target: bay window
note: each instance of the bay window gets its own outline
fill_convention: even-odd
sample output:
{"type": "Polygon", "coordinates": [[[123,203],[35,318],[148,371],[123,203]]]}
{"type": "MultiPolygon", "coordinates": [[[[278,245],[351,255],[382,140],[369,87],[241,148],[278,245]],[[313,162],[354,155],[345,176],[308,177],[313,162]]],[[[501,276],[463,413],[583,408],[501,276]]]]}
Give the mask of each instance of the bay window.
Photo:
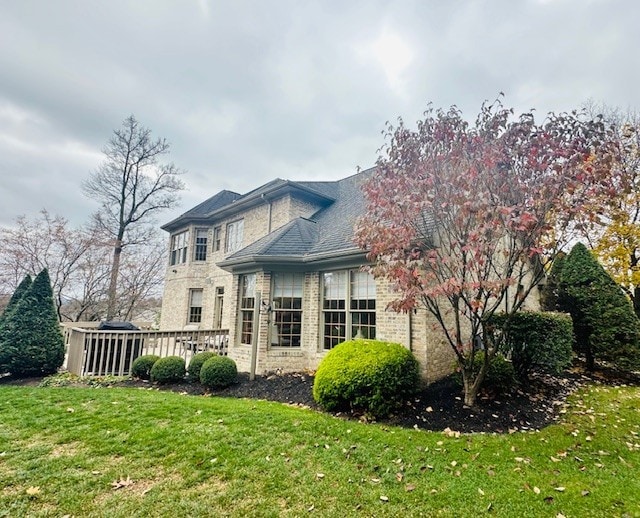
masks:
{"type": "Polygon", "coordinates": [[[341,342],[358,337],[374,339],[376,334],[375,326],[376,322],[376,290],[374,278],[367,272],[356,270],[344,270],[323,273],[323,282],[322,321],[323,333],[322,340],[324,349],[330,349],[341,342]]]}

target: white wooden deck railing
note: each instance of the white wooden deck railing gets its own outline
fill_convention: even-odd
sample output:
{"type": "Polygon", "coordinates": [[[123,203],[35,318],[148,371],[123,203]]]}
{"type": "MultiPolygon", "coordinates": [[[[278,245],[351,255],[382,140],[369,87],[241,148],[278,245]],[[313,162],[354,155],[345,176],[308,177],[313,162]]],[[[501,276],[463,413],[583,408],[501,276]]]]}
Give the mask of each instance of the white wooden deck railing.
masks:
{"type": "Polygon", "coordinates": [[[210,351],[226,356],[228,348],[228,330],[152,331],[102,331],[73,327],[67,332],[67,371],[82,376],[92,375],[99,376],[111,375],[124,376],[130,373],[131,365],[138,356],[152,354],[162,357],[171,356],[179,356],[185,359],[187,366],[192,355],[202,351],[210,351]]]}

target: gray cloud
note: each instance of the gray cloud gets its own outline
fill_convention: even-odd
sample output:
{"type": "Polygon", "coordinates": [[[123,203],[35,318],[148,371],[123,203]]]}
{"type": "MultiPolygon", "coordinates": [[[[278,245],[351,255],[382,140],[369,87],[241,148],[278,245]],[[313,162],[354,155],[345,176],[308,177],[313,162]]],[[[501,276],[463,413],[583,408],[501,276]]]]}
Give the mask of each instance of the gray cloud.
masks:
{"type": "Polygon", "coordinates": [[[473,118],[481,102],[504,91],[507,103],[519,110],[537,109],[538,113],[574,109],[589,98],[624,107],[639,107],[640,68],[637,64],[639,5],[633,1],[576,0],[439,2],[435,1],[314,1],[196,1],[179,3],[165,0],[95,2],[64,0],[48,2],[3,2],[0,10],[0,225],[9,225],[18,214],[35,214],[43,207],[80,225],[95,207],[80,194],[80,181],[101,163],[101,148],[124,118],[132,113],[145,125],[172,143],[171,160],[188,171],[182,206],[164,219],[168,220],[222,188],[243,192],[275,177],[298,179],[340,178],[374,163],[386,121],[401,116],[410,123],[418,119],[430,100],[443,108],[455,103],[473,118]]]}

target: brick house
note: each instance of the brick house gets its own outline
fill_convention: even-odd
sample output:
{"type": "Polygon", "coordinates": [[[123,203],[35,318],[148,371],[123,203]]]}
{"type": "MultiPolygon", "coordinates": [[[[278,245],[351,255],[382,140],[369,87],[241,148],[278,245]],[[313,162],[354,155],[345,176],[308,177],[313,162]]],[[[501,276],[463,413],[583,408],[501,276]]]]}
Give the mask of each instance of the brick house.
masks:
{"type": "Polygon", "coordinates": [[[277,179],[243,195],[223,190],[161,228],[170,233],[170,258],[166,273],[160,329],[229,329],[229,356],[235,360],[240,370],[259,373],[315,370],[326,352],[339,343],[356,335],[401,343],[412,350],[420,362],[424,380],[431,382],[451,372],[454,361],[453,352],[424,310],[402,315],[385,309],[391,297],[387,284],[374,279],[360,268],[366,263],[365,253],[353,243],[354,224],[365,209],[365,200],[361,187],[374,171],[370,169],[337,181],[299,182],[277,179]]]}

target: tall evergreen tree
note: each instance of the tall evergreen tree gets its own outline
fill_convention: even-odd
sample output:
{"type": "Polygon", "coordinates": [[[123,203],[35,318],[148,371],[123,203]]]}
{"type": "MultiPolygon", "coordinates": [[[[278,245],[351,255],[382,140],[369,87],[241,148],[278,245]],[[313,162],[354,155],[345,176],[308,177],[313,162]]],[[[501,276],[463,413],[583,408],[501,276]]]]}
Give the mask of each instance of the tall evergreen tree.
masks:
{"type": "Polygon", "coordinates": [[[5,340],[3,323],[9,315],[15,308],[18,302],[26,292],[30,286],[32,282],[31,276],[27,274],[18,286],[12,295],[2,314],[0,314],[0,375],[6,371],[6,366],[2,364],[3,358],[5,357],[2,353],[3,344],[5,340]]]}
{"type": "Polygon", "coordinates": [[[27,274],[17,287],[0,317],[0,323],[7,316],[31,285],[32,281],[31,276],[27,274]]]}
{"type": "Polygon", "coordinates": [[[559,309],[570,313],[572,317],[577,349],[585,355],[588,369],[593,370],[595,360],[604,360],[612,363],[621,368],[637,368],[640,364],[640,323],[634,312],[630,302],[621,289],[582,243],[577,243],[567,257],[561,272],[561,286],[559,300],[559,309]]]}
{"type": "Polygon", "coordinates": [[[0,337],[2,341],[0,349],[0,365],[6,371],[17,377],[22,377],[54,373],[62,364],[64,360],[64,341],[60,328],[54,304],[50,278],[46,269],[39,273],[24,294],[0,325],[0,337]]]}

